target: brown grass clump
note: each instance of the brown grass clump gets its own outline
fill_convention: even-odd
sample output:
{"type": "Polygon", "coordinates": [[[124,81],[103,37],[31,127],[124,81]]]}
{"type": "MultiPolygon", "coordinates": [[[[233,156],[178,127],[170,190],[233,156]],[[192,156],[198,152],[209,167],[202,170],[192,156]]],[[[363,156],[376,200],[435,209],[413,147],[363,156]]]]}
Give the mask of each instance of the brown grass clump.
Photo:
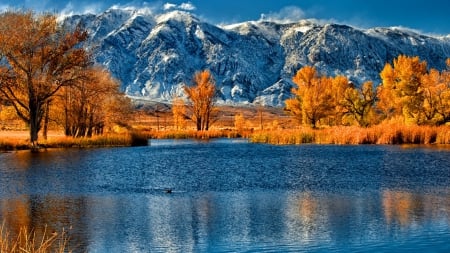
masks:
{"type": "Polygon", "coordinates": [[[68,249],[69,238],[67,233],[64,230],[60,233],[48,233],[47,229],[45,228],[42,236],[38,236],[36,232],[32,230],[28,232],[28,229],[24,227],[21,228],[17,236],[13,236],[6,230],[4,224],[0,229],[0,252],[17,253],[30,253],[65,252],[71,252],[73,251],[68,249]]]}

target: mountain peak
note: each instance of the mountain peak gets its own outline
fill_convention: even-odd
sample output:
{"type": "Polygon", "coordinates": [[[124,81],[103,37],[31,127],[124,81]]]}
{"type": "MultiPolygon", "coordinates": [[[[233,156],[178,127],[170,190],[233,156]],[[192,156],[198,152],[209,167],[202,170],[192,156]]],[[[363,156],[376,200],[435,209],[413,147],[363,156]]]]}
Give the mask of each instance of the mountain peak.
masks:
{"type": "Polygon", "coordinates": [[[157,23],[162,23],[167,22],[171,20],[173,20],[187,24],[196,23],[200,21],[191,13],[184,11],[178,10],[174,10],[172,11],[157,15],[156,19],[157,23]]]}
{"type": "Polygon", "coordinates": [[[218,26],[205,22],[189,12],[177,10],[164,13],[154,13],[150,10],[134,8],[119,8],[113,7],[98,15],[67,17],[66,23],[83,23],[91,35],[91,42],[100,48],[94,54],[95,61],[107,67],[122,84],[122,88],[131,96],[138,96],[146,99],[170,101],[174,96],[182,94],[183,86],[191,81],[193,74],[198,70],[209,69],[214,76],[219,93],[219,102],[228,104],[257,102],[280,107],[289,96],[293,84],[291,80],[296,71],[306,65],[314,66],[322,73],[330,75],[344,75],[357,85],[369,79],[379,84],[379,74],[385,63],[390,62],[400,54],[419,56],[423,60],[427,61],[430,67],[441,69],[445,68],[445,60],[450,57],[450,37],[435,37],[400,28],[382,28],[362,29],[340,24],[325,24],[311,20],[304,20],[294,23],[279,23],[271,21],[250,21],[232,25],[218,26]]]}

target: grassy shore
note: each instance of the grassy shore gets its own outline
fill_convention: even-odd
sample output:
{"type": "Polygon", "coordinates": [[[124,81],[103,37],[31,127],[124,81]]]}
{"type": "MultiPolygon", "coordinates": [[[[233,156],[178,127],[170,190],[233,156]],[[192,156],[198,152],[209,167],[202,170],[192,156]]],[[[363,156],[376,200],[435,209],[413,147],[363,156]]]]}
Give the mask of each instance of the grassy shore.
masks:
{"type": "Polygon", "coordinates": [[[367,128],[363,128],[352,126],[346,127],[342,126],[319,129],[303,128],[288,130],[258,131],[250,135],[250,141],[254,143],[266,143],[284,145],[289,145],[306,143],[327,144],[336,144],[340,145],[347,144],[351,144],[355,145],[360,144],[450,144],[450,126],[444,126],[437,127],[429,126],[409,126],[393,124],[383,124],[367,128]]]}
{"type": "Polygon", "coordinates": [[[222,138],[237,138],[248,137],[248,135],[232,130],[211,130],[207,131],[185,130],[166,130],[162,131],[150,131],[146,132],[147,136],[152,139],[201,139],[222,138]]]}
{"type": "MultiPolygon", "coordinates": [[[[335,144],[339,145],[350,144],[354,145],[365,144],[450,144],[450,126],[408,126],[400,124],[381,124],[368,128],[364,128],[353,126],[340,126],[315,129],[304,127],[293,129],[263,130],[254,130],[238,131],[231,129],[225,129],[223,130],[215,129],[207,131],[181,130],[145,131],[133,133],[111,134],[96,136],[89,138],[74,138],[62,136],[54,136],[40,142],[39,144],[41,148],[84,148],[107,147],[132,146],[143,146],[148,145],[148,139],[200,139],[223,138],[247,138],[254,143],[264,143],[282,145],[295,145],[307,143],[324,144],[335,144]]],[[[4,135],[0,140],[0,151],[18,150],[31,149],[30,145],[25,138],[16,136],[8,137],[4,135]]]]}
{"type": "MultiPolygon", "coordinates": [[[[126,132],[128,133],[114,134],[108,134],[90,137],[91,138],[75,138],[63,136],[52,136],[45,140],[39,140],[39,148],[85,148],[108,147],[144,146],[148,144],[148,136],[137,132],[126,132]]],[[[22,135],[15,133],[8,137],[8,133],[4,133],[0,139],[0,151],[23,150],[27,150],[32,148],[24,132],[22,135]]]]}

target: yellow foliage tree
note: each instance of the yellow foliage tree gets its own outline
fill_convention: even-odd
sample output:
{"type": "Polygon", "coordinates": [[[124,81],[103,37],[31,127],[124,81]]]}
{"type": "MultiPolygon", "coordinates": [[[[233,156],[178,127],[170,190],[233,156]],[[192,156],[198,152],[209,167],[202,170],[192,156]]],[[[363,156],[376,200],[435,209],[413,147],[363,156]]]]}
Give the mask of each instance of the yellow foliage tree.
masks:
{"type": "Polygon", "coordinates": [[[186,122],[185,117],[186,113],[186,109],[184,101],[180,98],[174,98],[172,104],[172,110],[174,125],[175,126],[177,130],[184,129],[186,126],[186,122]]]}
{"type": "Polygon", "coordinates": [[[396,59],[394,60],[393,65],[387,63],[380,74],[382,82],[378,89],[378,96],[379,100],[378,107],[384,112],[387,117],[400,116],[404,117],[405,122],[420,123],[422,110],[423,100],[422,85],[421,81],[423,76],[427,73],[427,63],[424,61],[420,61],[419,57],[410,57],[401,55],[396,59]]]}
{"type": "MultiPolygon", "coordinates": [[[[436,124],[438,125],[450,122],[450,73],[449,69],[445,70],[441,73],[437,70],[431,69],[428,74],[422,75],[422,83],[421,92],[423,96],[423,106],[422,110],[423,114],[423,122],[427,124],[436,124]]],[[[450,64],[450,62],[446,63],[450,64]]]]}
{"type": "Polygon", "coordinates": [[[332,105],[334,108],[334,115],[331,115],[331,119],[329,123],[329,124],[340,125],[342,124],[342,119],[346,112],[347,112],[346,108],[342,105],[342,100],[344,99],[346,92],[347,89],[350,88],[350,83],[347,77],[343,76],[337,76],[332,79],[332,87],[330,87],[331,91],[330,92],[332,96],[332,105]]]}
{"type": "Polygon", "coordinates": [[[236,131],[241,132],[245,129],[245,119],[243,113],[239,113],[234,116],[234,124],[236,131]]]}
{"type": "Polygon", "coordinates": [[[191,118],[195,123],[198,131],[208,130],[212,122],[212,118],[215,111],[214,101],[216,94],[216,88],[214,79],[209,70],[203,70],[205,71],[198,72],[194,74],[193,82],[193,86],[185,86],[184,91],[191,102],[191,118]]]}
{"type": "Polygon", "coordinates": [[[63,126],[66,135],[74,137],[90,137],[93,135],[101,135],[106,127],[112,128],[114,125],[127,126],[127,122],[130,117],[132,110],[131,101],[127,98],[119,90],[119,82],[111,77],[110,73],[100,68],[91,68],[84,71],[84,78],[77,81],[75,85],[61,89],[54,103],[53,111],[52,115],[59,124],[63,126]]]}
{"type": "Polygon", "coordinates": [[[369,126],[372,120],[374,113],[373,107],[375,102],[376,94],[373,85],[372,81],[366,81],[360,88],[354,87],[348,87],[345,91],[344,97],[341,101],[341,105],[345,111],[345,115],[352,120],[356,121],[360,127],[365,127],[369,126]]]}
{"type": "Polygon", "coordinates": [[[286,100],[286,109],[299,119],[304,125],[311,125],[314,129],[320,120],[330,116],[334,114],[334,110],[336,105],[334,101],[333,89],[333,79],[325,76],[319,76],[315,68],[310,66],[305,66],[299,70],[293,78],[293,82],[297,85],[297,88],[293,88],[292,91],[294,97],[286,100]]]}

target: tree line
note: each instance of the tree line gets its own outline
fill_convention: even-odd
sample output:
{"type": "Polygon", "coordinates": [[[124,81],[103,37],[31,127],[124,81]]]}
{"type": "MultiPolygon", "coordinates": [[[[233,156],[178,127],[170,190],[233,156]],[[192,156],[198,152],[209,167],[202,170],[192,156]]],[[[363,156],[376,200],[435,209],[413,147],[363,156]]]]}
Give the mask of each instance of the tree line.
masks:
{"type": "Polygon", "coordinates": [[[429,125],[443,125],[450,122],[450,59],[446,60],[447,68],[441,71],[427,68],[427,63],[416,57],[401,55],[391,63],[387,63],[380,74],[381,83],[376,89],[371,81],[365,82],[358,88],[344,76],[330,77],[319,73],[314,67],[306,66],[300,69],[293,78],[296,87],[292,89],[293,97],[286,100],[286,110],[296,117],[302,124],[311,126],[315,128],[319,125],[357,125],[364,127],[376,124],[384,120],[395,120],[406,124],[429,125]]]}
{"type": "MultiPolygon", "coordinates": [[[[293,96],[285,101],[285,110],[295,117],[301,124],[315,128],[319,126],[356,125],[362,127],[368,127],[386,120],[392,120],[404,124],[427,125],[443,125],[450,122],[450,59],[446,60],[447,68],[441,71],[427,68],[427,63],[416,57],[400,55],[392,63],[387,63],[380,73],[381,82],[376,88],[372,81],[367,81],[358,86],[351,82],[347,77],[340,75],[333,77],[319,73],[315,67],[305,66],[298,70],[292,80],[296,86],[291,91],[293,96]]],[[[191,86],[185,86],[184,90],[190,104],[186,105],[181,98],[174,99],[173,107],[174,123],[178,129],[186,127],[185,118],[192,119],[196,124],[197,130],[207,130],[212,122],[211,117],[217,111],[214,107],[214,98],[216,91],[213,77],[209,71],[205,70],[195,73],[191,86]]],[[[242,120],[240,115],[236,121],[238,126],[242,120]]]]}
{"type": "Polygon", "coordinates": [[[58,22],[56,16],[51,14],[39,14],[29,11],[7,11],[0,14],[0,100],[3,105],[12,106],[19,118],[25,122],[30,132],[30,141],[33,146],[37,146],[38,134],[43,129],[45,137],[49,121],[53,121],[57,124],[62,126],[66,135],[76,137],[90,136],[101,133],[109,121],[125,122],[130,103],[119,91],[119,82],[113,78],[106,70],[94,65],[91,55],[85,44],[88,38],[87,32],[80,27],[70,30],[58,22]]]}

